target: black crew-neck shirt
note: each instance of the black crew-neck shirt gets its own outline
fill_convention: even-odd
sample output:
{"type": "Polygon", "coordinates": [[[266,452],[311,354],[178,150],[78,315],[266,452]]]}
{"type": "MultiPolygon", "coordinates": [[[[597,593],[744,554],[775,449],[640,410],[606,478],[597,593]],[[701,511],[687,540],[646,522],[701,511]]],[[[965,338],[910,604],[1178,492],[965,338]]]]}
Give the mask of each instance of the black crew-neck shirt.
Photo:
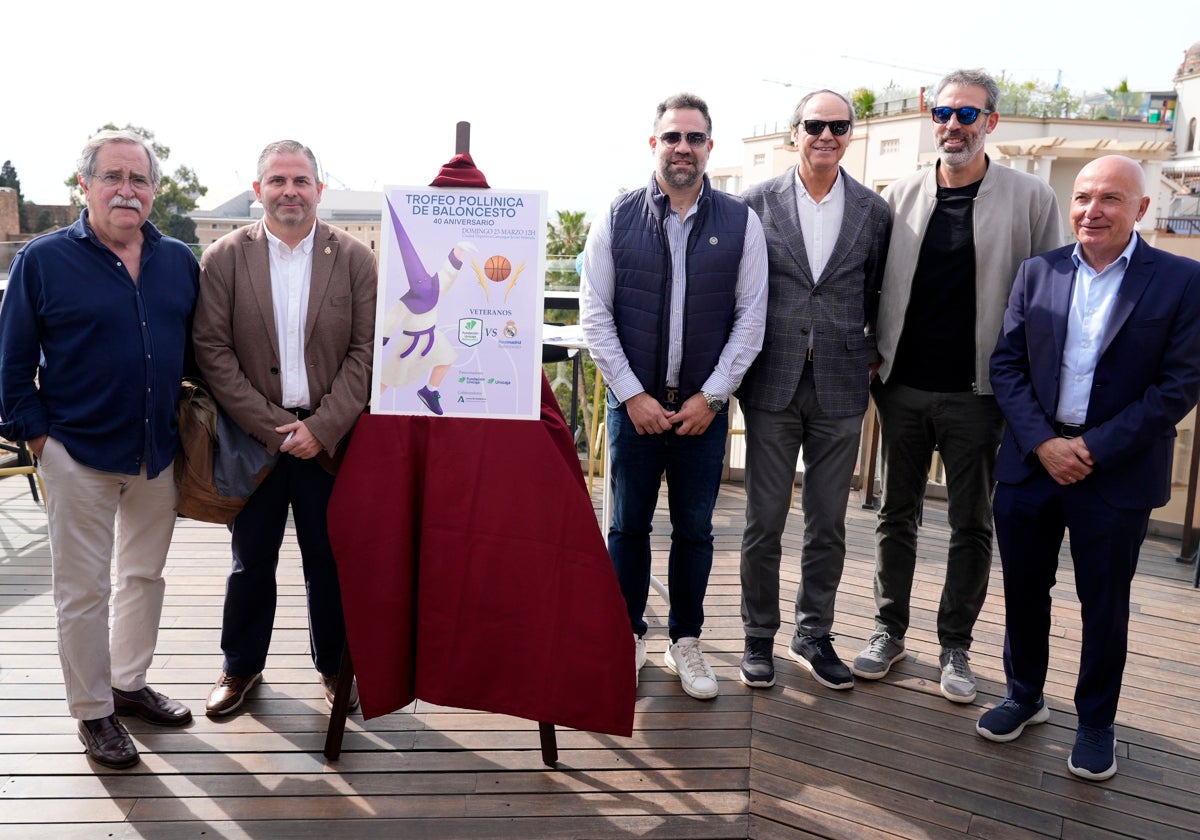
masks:
{"type": "Polygon", "coordinates": [[[922,243],[913,280],[910,298],[890,380],[921,390],[941,392],[971,391],[975,388],[976,329],[975,256],[973,222],[973,203],[982,182],[978,181],[962,187],[937,187],[937,202],[922,243]]]}

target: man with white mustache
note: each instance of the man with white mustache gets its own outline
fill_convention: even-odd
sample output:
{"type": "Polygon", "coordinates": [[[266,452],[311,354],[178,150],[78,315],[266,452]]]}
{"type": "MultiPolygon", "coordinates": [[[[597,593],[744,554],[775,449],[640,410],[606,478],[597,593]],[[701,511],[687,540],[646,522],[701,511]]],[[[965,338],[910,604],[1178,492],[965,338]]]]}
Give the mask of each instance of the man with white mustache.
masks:
{"type": "Polygon", "coordinates": [[[147,686],[145,676],[153,658],[165,588],[162,573],[175,522],[176,490],[172,467],[178,447],[176,409],[198,284],[198,264],[189,247],[160,233],[148,220],[160,176],[159,165],[146,141],[134,132],[104,130],[87,142],[78,163],[78,181],[88,204],[74,224],[31,241],[15,257],[0,317],[0,435],[25,442],[38,460],[45,486],[59,647],[68,705],[89,758],[102,765],[121,769],[139,762],[138,750],[115,713],[133,714],[155,725],[180,726],[191,721],[190,709],[147,686]],[[110,575],[114,561],[116,585],[109,628],[110,575]]]}
{"type": "Polygon", "coordinates": [[[968,661],[974,625],[985,599],[992,555],[992,471],[1004,424],[989,381],[988,360],[997,340],[1010,289],[1021,261],[1062,245],[1062,222],[1054,192],[1043,179],[991,162],[985,152],[986,135],[998,125],[999,86],[982,70],[957,70],[940,80],[931,112],[938,162],[891,185],[883,194],[895,214],[876,325],[881,366],[872,390],[880,420],[882,439],[882,504],[876,529],[875,632],[850,669],[861,679],[880,679],[905,655],[918,530],[932,453],[936,447],[945,466],[950,537],[945,580],[937,619],[941,694],[954,703],[972,703],[977,685],[968,661]]]}

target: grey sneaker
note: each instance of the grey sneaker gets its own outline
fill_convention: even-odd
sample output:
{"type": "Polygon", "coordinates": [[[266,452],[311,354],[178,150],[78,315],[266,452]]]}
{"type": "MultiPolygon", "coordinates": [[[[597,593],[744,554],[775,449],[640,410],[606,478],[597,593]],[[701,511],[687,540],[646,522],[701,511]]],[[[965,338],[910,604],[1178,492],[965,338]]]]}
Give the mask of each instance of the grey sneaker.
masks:
{"type": "Polygon", "coordinates": [[[866,679],[875,680],[886,676],[892,664],[907,656],[903,637],[896,638],[885,632],[877,632],[870,637],[866,647],[853,661],[851,669],[854,675],[866,679]]]}
{"type": "Polygon", "coordinates": [[[969,665],[969,657],[967,649],[947,647],[942,649],[939,659],[942,668],[940,683],[941,692],[946,699],[957,703],[970,703],[976,698],[976,681],[969,665]]]}
{"type": "Polygon", "coordinates": [[[697,699],[713,699],[719,694],[719,688],[715,675],[702,653],[699,639],[694,637],[684,637],[669,646],[664,660],[668,669],[680,677],[682,687],[686,693],[697,699]]]}

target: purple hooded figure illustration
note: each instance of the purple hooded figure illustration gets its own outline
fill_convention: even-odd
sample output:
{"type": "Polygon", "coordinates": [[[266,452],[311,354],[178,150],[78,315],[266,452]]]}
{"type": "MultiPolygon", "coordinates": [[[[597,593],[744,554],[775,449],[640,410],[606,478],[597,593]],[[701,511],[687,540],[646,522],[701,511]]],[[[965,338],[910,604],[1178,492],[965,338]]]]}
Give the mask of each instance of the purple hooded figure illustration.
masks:
{"type": "Polygon", "coordinates": [[[403,265],[409,288],[388,310],[384,321],[382,341],[387,350],[381,374],[381,389],[404,387],[427,378],[417,393],[418,398],[434,414],[443,415],[438,387],[456,358],[456,352],[447,339],[437,330],[437,305],[443,292],[454,284],[463,265],[465,253],[478,251],[470,242],[460,242],[448,253],[440,269],[435,273],[428,272],[389,200],[388,208],[401,253],[403,265]]]}

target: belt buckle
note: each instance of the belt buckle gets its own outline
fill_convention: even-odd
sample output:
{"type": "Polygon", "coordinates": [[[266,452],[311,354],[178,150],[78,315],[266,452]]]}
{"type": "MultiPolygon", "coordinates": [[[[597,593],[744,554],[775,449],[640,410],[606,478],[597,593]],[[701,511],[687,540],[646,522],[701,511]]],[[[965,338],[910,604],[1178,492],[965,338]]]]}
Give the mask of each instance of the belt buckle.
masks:
{"type": "Polygon", "coordinates": [[[664,390],[664,402],[669,405],[673,406],[677,406],[679,401],[679,389],[669,387],[664,390]]]}
{"type": "Polygon", "coordinates": [[[813,348],[811,345],[807,347],[806,354],[806,361],[811,363],[814,359],[813,358],[813,348]]]}
{"type": "Polygon", "coordinates": [[[1060,424],[1059,431],[1060,438],[1069,439],[1073,439],[1081,436],[1084,430],[1082,426],[1074,424],[1060,424]]]}

